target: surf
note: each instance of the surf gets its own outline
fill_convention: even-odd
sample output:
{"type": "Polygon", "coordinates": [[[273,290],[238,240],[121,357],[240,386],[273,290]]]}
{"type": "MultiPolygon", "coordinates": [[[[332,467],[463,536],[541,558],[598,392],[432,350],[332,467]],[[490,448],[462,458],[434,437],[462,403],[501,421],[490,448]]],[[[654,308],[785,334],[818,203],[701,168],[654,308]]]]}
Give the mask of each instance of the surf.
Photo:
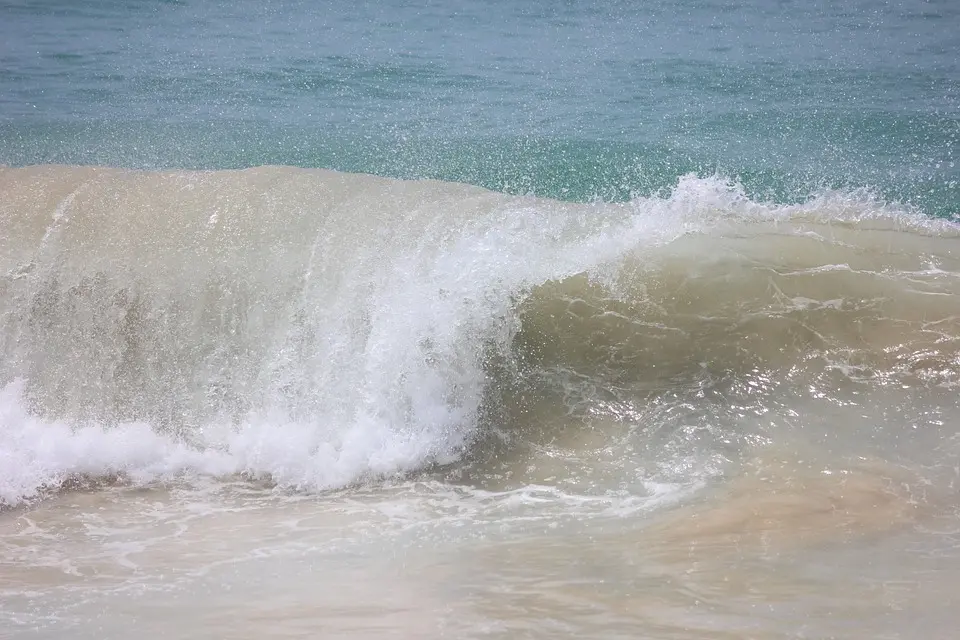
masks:
{"type": "MultiPolygon", "coordinates": [[[[12,507],[76,482],[116,477],[136,485],[203,476],[260,479],[288,489],[317,491],[422,472],[503,478],[506,489],[581,469],[572,458],[596,437],[611,455],[596,465],[598,488],[624,482],[642,493],[645,480],[688,481],[683,461],[697,460],[695,477],[707,477],[760,443],[792,437],[790,414],[815,416],[802,437],[854,455],[875,441],[878,411],[927,401],[942,424],[960,415],[954,395],[960,376],[960,314],[957,307],[960,226],[856,192],[822,192],[797,205],[752,200],[736,183],[720,177],[684,176],[669,193],[617,203],[575,203],[502,194],[463,184],[282,167],[221,171],[135,171],[102,167],[36,166],[0,169],[0,500],[12,507]],[[847,437],[831,437],[823,400],[838,407],[865,407],[847,437]],[[561,448],[552,471],[507,472],[530,452],[561,448]],[[658,442],[664,445],[658,462],[636,452],[658,442]]],[[[931,433],[901,438],[921,451],[931,433]]],[[[884,422],[889,437],[904,424],[884,422]]]]}

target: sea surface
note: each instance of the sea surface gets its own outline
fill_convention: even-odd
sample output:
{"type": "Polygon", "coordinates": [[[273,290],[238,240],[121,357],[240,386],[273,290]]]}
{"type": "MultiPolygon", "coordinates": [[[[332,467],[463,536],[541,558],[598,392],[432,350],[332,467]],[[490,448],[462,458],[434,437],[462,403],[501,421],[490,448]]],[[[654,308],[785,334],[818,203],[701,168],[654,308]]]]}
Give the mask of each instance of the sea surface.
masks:
{"type": "Polygon", "coordinates": [[[960,6],[953,0],[842,2],[784,0],[333,2],[0,0],[0,639],[540,638],[954,638],[960,621],[960,6]]]}

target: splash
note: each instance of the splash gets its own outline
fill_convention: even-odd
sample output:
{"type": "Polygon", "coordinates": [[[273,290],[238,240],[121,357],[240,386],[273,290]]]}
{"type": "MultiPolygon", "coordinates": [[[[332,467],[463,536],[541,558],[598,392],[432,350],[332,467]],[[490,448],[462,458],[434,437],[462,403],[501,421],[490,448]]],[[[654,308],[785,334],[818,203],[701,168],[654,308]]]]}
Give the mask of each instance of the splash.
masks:
{"type": "MultiPolygon", "coordinates": [[[[576,204],[498,194],[465,185],[273,167],[237,171],[149,173],[100,168],[38,167],[0,170],[2,196],[0,366],[0,502],[16,504],[78,477],[118,476],[140,484],[187,474],[257,476],[287,487],[323,489],[455,462],[474,449],[486,428],[502,427],[520,387],[554,398],[541,384],[553,372],[587,376],[593,389],[631,380],[621,409],[643,407],[642,371],[704,369],[717,372],[793,366],[799,359],[778,348],[796,337],[789,313],[807,314],[805,322],[824,322],[819,334],[869,321],[869,347],[851,356],[850,345],[867,334],[837,335],[803,345],[804,352],[844,355],[878,374],[897,369],[882,356],[907,321],[905,357],[922,352],[920,334],[947,340],[923,370],[945,385],[956,382],[956,317],[947,301],[958,289],[957,226],[886,205],[865,194],[824,193],[802,205],[786,206],[751,201],[738,186],[718,178],[683,177],[671,194],[618,204],[576,204]],[[769,340],[759,344],[726,329],[747,324],[769,340]]],[[[579,403],[558,397],[556,404],[601,406],[581,389],[579,403]]]]}

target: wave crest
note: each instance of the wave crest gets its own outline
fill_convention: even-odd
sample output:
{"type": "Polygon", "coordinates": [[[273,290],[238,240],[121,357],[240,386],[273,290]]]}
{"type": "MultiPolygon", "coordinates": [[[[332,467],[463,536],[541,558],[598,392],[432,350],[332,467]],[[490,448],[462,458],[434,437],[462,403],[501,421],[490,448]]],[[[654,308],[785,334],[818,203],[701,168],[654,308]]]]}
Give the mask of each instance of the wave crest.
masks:
{"type": "MultiPolygon", "coordinates": [[[[76,476],[121,475],[139,483],[189,473],[267,477],[283,486],[326,488],[455,461],[475,442],[483,425],[509,419],[510,411],[491,405],[558,370],[585,379],[597,393],[557,399],[563,403],[598,404],[624,393],[633,405],[643,405],[662,381],[705,369],[717,374],[804,366],[819,352],[823,362],[846,354],[851,366],[889,373],[894,331],[906,336],[901,361],[938,349],[924,361],[930,384],[956,384],[957,320],[948,301],[958,290],[957,225],[907,212],[862,194],[824,193],[799,206],[750,201],[738,186],[720,178],[684,177],[671,194],[618,204],[578,204],[506,196],[463,185],[272,167],[241,171],[148,173],[99,168],[35,167],[0,170],[2,198],[0,368],[1,501],[11,505],[76,476]],[[495,380],[505,395],[490,392],[495,380]]],[[[541,386],[541,404],[554,402],[553,392],[541,386]]]]}

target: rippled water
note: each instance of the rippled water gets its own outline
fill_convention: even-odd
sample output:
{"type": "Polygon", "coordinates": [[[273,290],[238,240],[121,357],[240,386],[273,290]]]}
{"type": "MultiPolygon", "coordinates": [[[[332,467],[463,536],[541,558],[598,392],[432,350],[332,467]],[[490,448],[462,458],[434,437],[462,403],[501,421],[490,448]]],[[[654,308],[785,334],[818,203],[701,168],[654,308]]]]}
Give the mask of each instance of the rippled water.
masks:
{"type": "Polygon", "coordinates": [[[498,190],[571,199],[617,198],[673,187],[680,175],[690,172],[731,175],[761,197],[802,199],[824,187],[871,188],[945,216],[957,212],[960,82],[958,8],[951,0],[859,3],[684,0],[678,3],[398,2],[343,5],[110,1],[93,7],[49,0],[42,3],[6,3],[0,28],[3,94],[0,98],[0,162],[12,164],[47,162],[178,168],[241,168],[269,163],[470,182],[498,190]]]}

